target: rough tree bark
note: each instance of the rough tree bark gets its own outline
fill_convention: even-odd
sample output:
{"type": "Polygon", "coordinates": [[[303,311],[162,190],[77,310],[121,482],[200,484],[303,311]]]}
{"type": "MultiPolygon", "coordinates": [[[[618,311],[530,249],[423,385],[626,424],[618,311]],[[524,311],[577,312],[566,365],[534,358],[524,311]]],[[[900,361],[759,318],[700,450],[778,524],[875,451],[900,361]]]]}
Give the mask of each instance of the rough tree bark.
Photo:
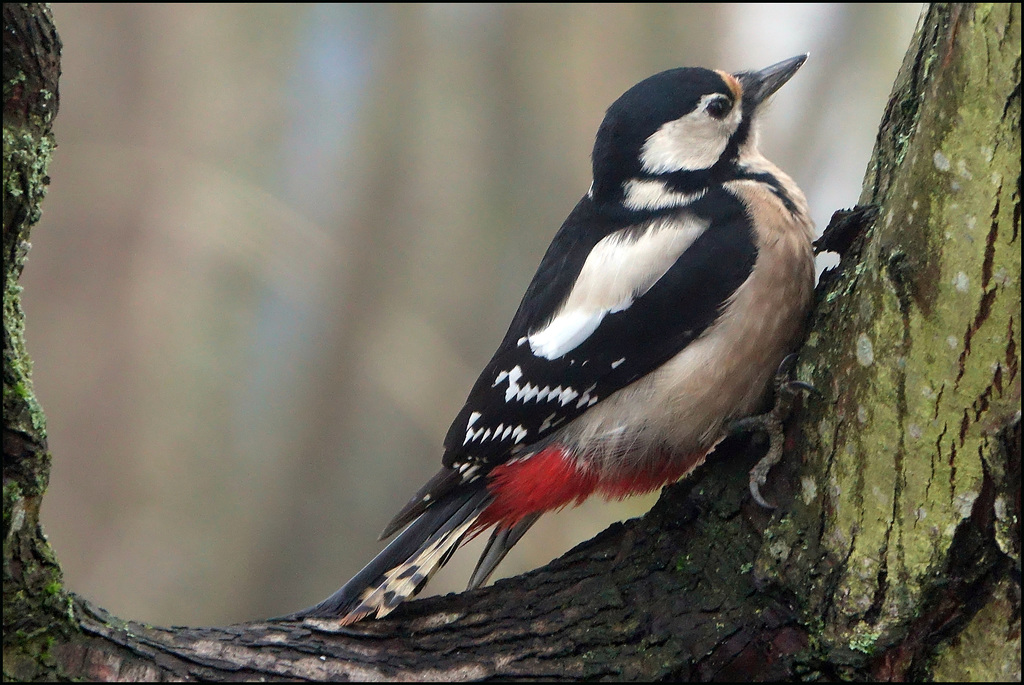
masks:
{"type": "Polygon", "coordinates": [[[384,620],[340,628],[327,621],[246,624],[213,629],[156,628],[114,618],[63,588],[58,564],[37,523],[48,474],[45,421],[33,394],[17,283],[45,187],[59,70],[59,41],[44,5],[3,5],[4,113],[4,677],[15,679],[467,679],[474,678],[739,680],[813,678],[1020,680],[1020,11],[1018,6],[934,5],[927,9],[902,67],[882,123],[860,203],[879,208],[876,222],[833,230],[830,243],[843,249],[842,264],[823,283],[798,374],[824,391],[791,421],[787,457],[766,488],[780,505],[772,513],[749,503],[745,476],[760,449],[734,440],[694,477],[668,489],[648,516],[612,527],[543,569],[475,592],[409,603],[384,620]]]}

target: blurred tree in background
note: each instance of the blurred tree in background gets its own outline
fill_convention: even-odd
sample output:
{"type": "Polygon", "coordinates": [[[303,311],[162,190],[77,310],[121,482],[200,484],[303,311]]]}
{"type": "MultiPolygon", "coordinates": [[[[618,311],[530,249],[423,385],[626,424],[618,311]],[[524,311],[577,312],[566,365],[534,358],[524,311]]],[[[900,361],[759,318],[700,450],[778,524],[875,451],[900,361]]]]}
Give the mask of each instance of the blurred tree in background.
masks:
{"type": "MultiPolygon", "coordinates": [[[[52,10],[65,47],[50,194],[23,280],[36,388],[48,415],[54,469],[42,516],[70,587],[118,615],[160,624],[219,624],[273,615],[305,606],[332,592],[379,549],[378,530],[437,467],[442,436],[505,329],[549,239],[590,182],[589,151],[605,108],[630,85],[666,67],[697,65],[733,70],[757,68],[808,50],[812,59],[779,95],[762,127],[763,149],[806,190],[818,225],[856,201],[881,112],[919,12],[918,5],[388,5],[57,5],[52,10]]],[[[614,504],[597,501],[542,519],[498,571],[508,575],[541,565],[616,519],[641,514],[653,499],[614,504]]],[[[468,549],[433,581],[430,592],[463,588],[476,555],[468,549]]]]}

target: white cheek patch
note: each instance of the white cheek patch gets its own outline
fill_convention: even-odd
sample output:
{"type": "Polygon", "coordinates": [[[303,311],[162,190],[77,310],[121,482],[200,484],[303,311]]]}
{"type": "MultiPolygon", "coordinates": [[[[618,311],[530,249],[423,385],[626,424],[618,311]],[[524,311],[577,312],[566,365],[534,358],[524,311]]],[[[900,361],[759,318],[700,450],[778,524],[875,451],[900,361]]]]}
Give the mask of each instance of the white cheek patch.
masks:
{"type": "Polygon", "coordinates": [[[716,163],[725,149],[730,137],[736,130],[742,118],[742,103],[738,101],[725,119],[715,119],[705,112],[705,108],[709,99],[721,96],[714,94],[704,96],[695,110],[678,119],[665,123],[645,141],[640,157],[643,170],[649,173],[658,174],[679,171],[707,169],[716,163]]]}
{"type": "Polygon", "coordinates": [[[637,234],[624,230],[607,235],[590,252],[573,287],[564,303],[548,323],[527,336],[533,355],[553,360],[578,347],[596,330],[606,315],[625,310],[648,291],[707,228],[707,223],[692,218],[668,220],[653,224],[637,234]]]}

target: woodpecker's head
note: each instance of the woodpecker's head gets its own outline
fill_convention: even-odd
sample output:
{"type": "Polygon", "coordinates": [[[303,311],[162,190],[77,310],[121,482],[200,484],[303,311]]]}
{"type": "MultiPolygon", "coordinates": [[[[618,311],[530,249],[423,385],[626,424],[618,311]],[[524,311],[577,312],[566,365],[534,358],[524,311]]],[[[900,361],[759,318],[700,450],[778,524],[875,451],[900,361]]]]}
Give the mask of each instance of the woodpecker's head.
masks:
{"type": "Polygon", "coordinates": [[[762,69],[734,74],[700,68],[675,68],[652,76],[632,87],[610,106],[598,132],[592,157],[594,178],[593,198],[598,201],[622,201],[642,207],[650,190],[643,185],[667,179],[674,191],[698,191],[728,173],[743,153],[756,153],[754,121],[759,106],[793,76],[808,56],[800,55],[762,69]]]}

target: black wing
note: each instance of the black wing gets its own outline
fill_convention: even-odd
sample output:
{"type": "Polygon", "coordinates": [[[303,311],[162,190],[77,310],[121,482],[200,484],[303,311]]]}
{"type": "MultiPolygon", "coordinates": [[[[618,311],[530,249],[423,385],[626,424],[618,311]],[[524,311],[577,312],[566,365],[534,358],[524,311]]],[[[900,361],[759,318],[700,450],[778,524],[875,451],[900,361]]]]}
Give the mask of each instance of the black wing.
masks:
{"type": "Polygon", "coordinates": [[[722,188],[709,190],[701,199],[681,209],[656,212],[603,211],[584,197],[558,232],[541,263],[500,346],[480,376],[446,436],[444,466],[466,469],[476,463],[481,473],[508,459],[517,449],[533,444],[598,402],[657,368],[694,340],[715,321],[725,303],[752,272],[757,252],[752,225],[741,202],[722,188]],[[624,310],[608,312],[590,334],[571,350],[552,359],[535,354],[527,336],[545,326],[562,305],[597,242],[614,232],[635,227],[639,233],[656,221],[687,212],[709,226],[678,257],[662,276],[624,310]]]}

